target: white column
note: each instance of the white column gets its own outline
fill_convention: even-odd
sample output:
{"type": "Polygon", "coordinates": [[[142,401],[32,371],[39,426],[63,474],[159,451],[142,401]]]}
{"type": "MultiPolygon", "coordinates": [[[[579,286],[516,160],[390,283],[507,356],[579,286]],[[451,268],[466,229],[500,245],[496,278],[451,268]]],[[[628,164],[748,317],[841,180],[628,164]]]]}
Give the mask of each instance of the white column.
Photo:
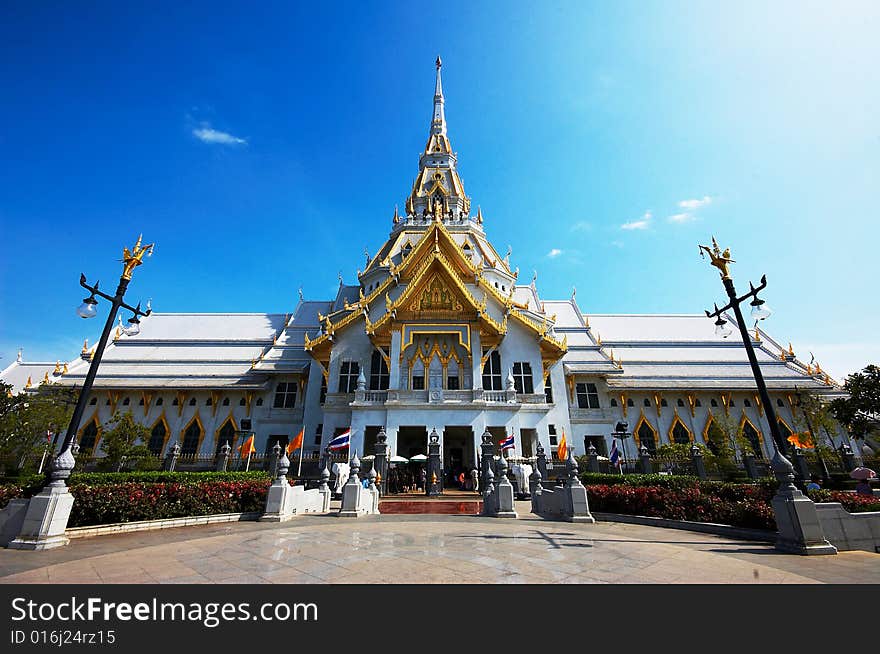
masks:
{"type": "Polygon", "coordinates": [[[482,368],[481,363],[482,349],[479,328],[475,327],[471,329],[471,345],[472,367],[472,385],[473,389],[482,389],[482,368]]]}
{"type": "Polygon", "coordinates": [[[390,367],[389,374],[389,390],[400,390],[400,365],[401,343],[402,334],[400,330],[392,330],[391,335],[390,367]]]}

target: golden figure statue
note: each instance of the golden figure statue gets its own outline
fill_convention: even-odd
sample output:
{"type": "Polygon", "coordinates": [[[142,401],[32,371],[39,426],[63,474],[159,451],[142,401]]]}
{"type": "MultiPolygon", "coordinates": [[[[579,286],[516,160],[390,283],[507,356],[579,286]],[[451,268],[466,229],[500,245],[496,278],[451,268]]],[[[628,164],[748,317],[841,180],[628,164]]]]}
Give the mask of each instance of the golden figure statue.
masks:
{"type": "Polygon", "coordinates": [[[728,265],[736,262],[731,259],[731,253],[729,247],[722,252],[713,235],[712,240],[713,247],[711,249],[707,246],[699,245],[701,257],[704,251],[709,255],[712,265],[719,269],[722,279],[730,279],[729,269],[728,265]]]}
{"type": "Polygon", "coordinates": [[[153,243],[142,246],[142,235],[140,235],[133,249],[124,248],[123,254],[124,270],[122,276],[125,279],[130,280],[134,268],[142,264],[143,255],[151,255],[155,244],[153,243]]]}

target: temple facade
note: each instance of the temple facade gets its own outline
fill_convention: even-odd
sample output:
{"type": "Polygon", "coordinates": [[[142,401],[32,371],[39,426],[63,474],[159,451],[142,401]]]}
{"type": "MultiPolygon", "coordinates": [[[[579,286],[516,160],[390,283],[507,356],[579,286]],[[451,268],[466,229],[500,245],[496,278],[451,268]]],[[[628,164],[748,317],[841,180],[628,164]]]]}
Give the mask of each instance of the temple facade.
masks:
{"type": "MultiPolygon", "coordinates": [[[[743,345],[737,337],[721,338],[705,315],[614,315],[585,313],[574,295],[560,300],[541,297],[535,279],[523,284],[508,254],[502,257],[488,238],[481,209],[466,194],[447,131],[440,65],[438,58],[431,124],[414,183],[400,213],[395,208],[389,236],[357,274],[357,285],[340,282],[336,297],[318,301],[302,298],[290,314],[153,314],[143,319],[139,335],[127,335],[121,324],[106,349],[78,435],[82,453],[95,452],[103,426],[116,411],[130,411],[151,430],[150,449],[160,456],[177,441],[184,455],[212,455],[226,442],[234,448],[253,432],[258,450],[268,452],[276,442],[286,443],[303,429],[306,454],[321,451],[334,436],[351,429],[351,450],[369,454],[380,429],[384,427],[391,453],[406,457],[425,453],[429,432],[438,431],[445,469],[473,466],[482,434],[487,430],[498,440],[513,433],[516,456],[533,456],[539,443],[551,453],[563,435],[579,455],[591,444],[607,455],[616,423],[626,421],[633,435],[628,447],[645,445],[651,451],[666,442],[705,442],[712,423],[719,415],[732,416],[761,457],[772,455],[772,440],[743,345]]],[[[795,430],[795,390],[835,394],[841,391],[817,364],[801,362],[792,350],[756,327],[751,336],[784,434],[795,430]]],[[[81,386],[95,351],[85,343],[79,357],[56,364],[28,364],[20,359],[1,373],[17,390],[38,388],[41,382],[81,386]]]]}

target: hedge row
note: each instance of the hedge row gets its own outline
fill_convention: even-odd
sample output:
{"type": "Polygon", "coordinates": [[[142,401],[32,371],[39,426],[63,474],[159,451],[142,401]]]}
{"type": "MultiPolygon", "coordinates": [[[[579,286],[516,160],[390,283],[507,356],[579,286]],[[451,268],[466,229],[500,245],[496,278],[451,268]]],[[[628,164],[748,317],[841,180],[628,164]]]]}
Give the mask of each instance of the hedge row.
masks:
{"type": "Polygon", "coordinates": [[[626,484],[608,485],[601,484],[587,486],[590,507],[592,511],[627,514],[681,520],[716,523],[746,528],[776,530],[773,510],[761,489],[745,485],[725,484],[729,487],[740,486],[740,489],[726,488],[723,493],[709,493],[696,486],[676,488],[653,486],[638,486],[626,484]]]}
{"type": "Polygon", "coordinates": [[[214,514],[264,511],[269,484],[267,480],[240,480],[234,481],[194,482],[186,483],[150,483],[126,482],[113,485],[107,484],[94,485],[71,484],[70,491],[75,498],[68,526],[75,527],[214,514]]]}

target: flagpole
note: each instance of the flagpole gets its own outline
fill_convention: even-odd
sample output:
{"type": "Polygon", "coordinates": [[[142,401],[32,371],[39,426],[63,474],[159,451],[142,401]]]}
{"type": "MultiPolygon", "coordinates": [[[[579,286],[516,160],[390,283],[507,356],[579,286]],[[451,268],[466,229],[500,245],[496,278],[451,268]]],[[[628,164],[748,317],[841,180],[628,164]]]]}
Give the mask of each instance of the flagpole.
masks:
{"type": "Polygon", "coordinates": [[[251,458],[251,453],[250,448],[249,450],[246,462],[246,466],[245,471],[249,471],[249,466],[251,458]]]}
{"type": "Polygon", "coordinates": [[[302,442],[300,444],[300,453],[301,451],[300,458],[298,468],[297,476],[298,480],[301,476],[301,470],[303,458],[304,450],[304,425],[301,432],[303,436],[302,442]]]}

